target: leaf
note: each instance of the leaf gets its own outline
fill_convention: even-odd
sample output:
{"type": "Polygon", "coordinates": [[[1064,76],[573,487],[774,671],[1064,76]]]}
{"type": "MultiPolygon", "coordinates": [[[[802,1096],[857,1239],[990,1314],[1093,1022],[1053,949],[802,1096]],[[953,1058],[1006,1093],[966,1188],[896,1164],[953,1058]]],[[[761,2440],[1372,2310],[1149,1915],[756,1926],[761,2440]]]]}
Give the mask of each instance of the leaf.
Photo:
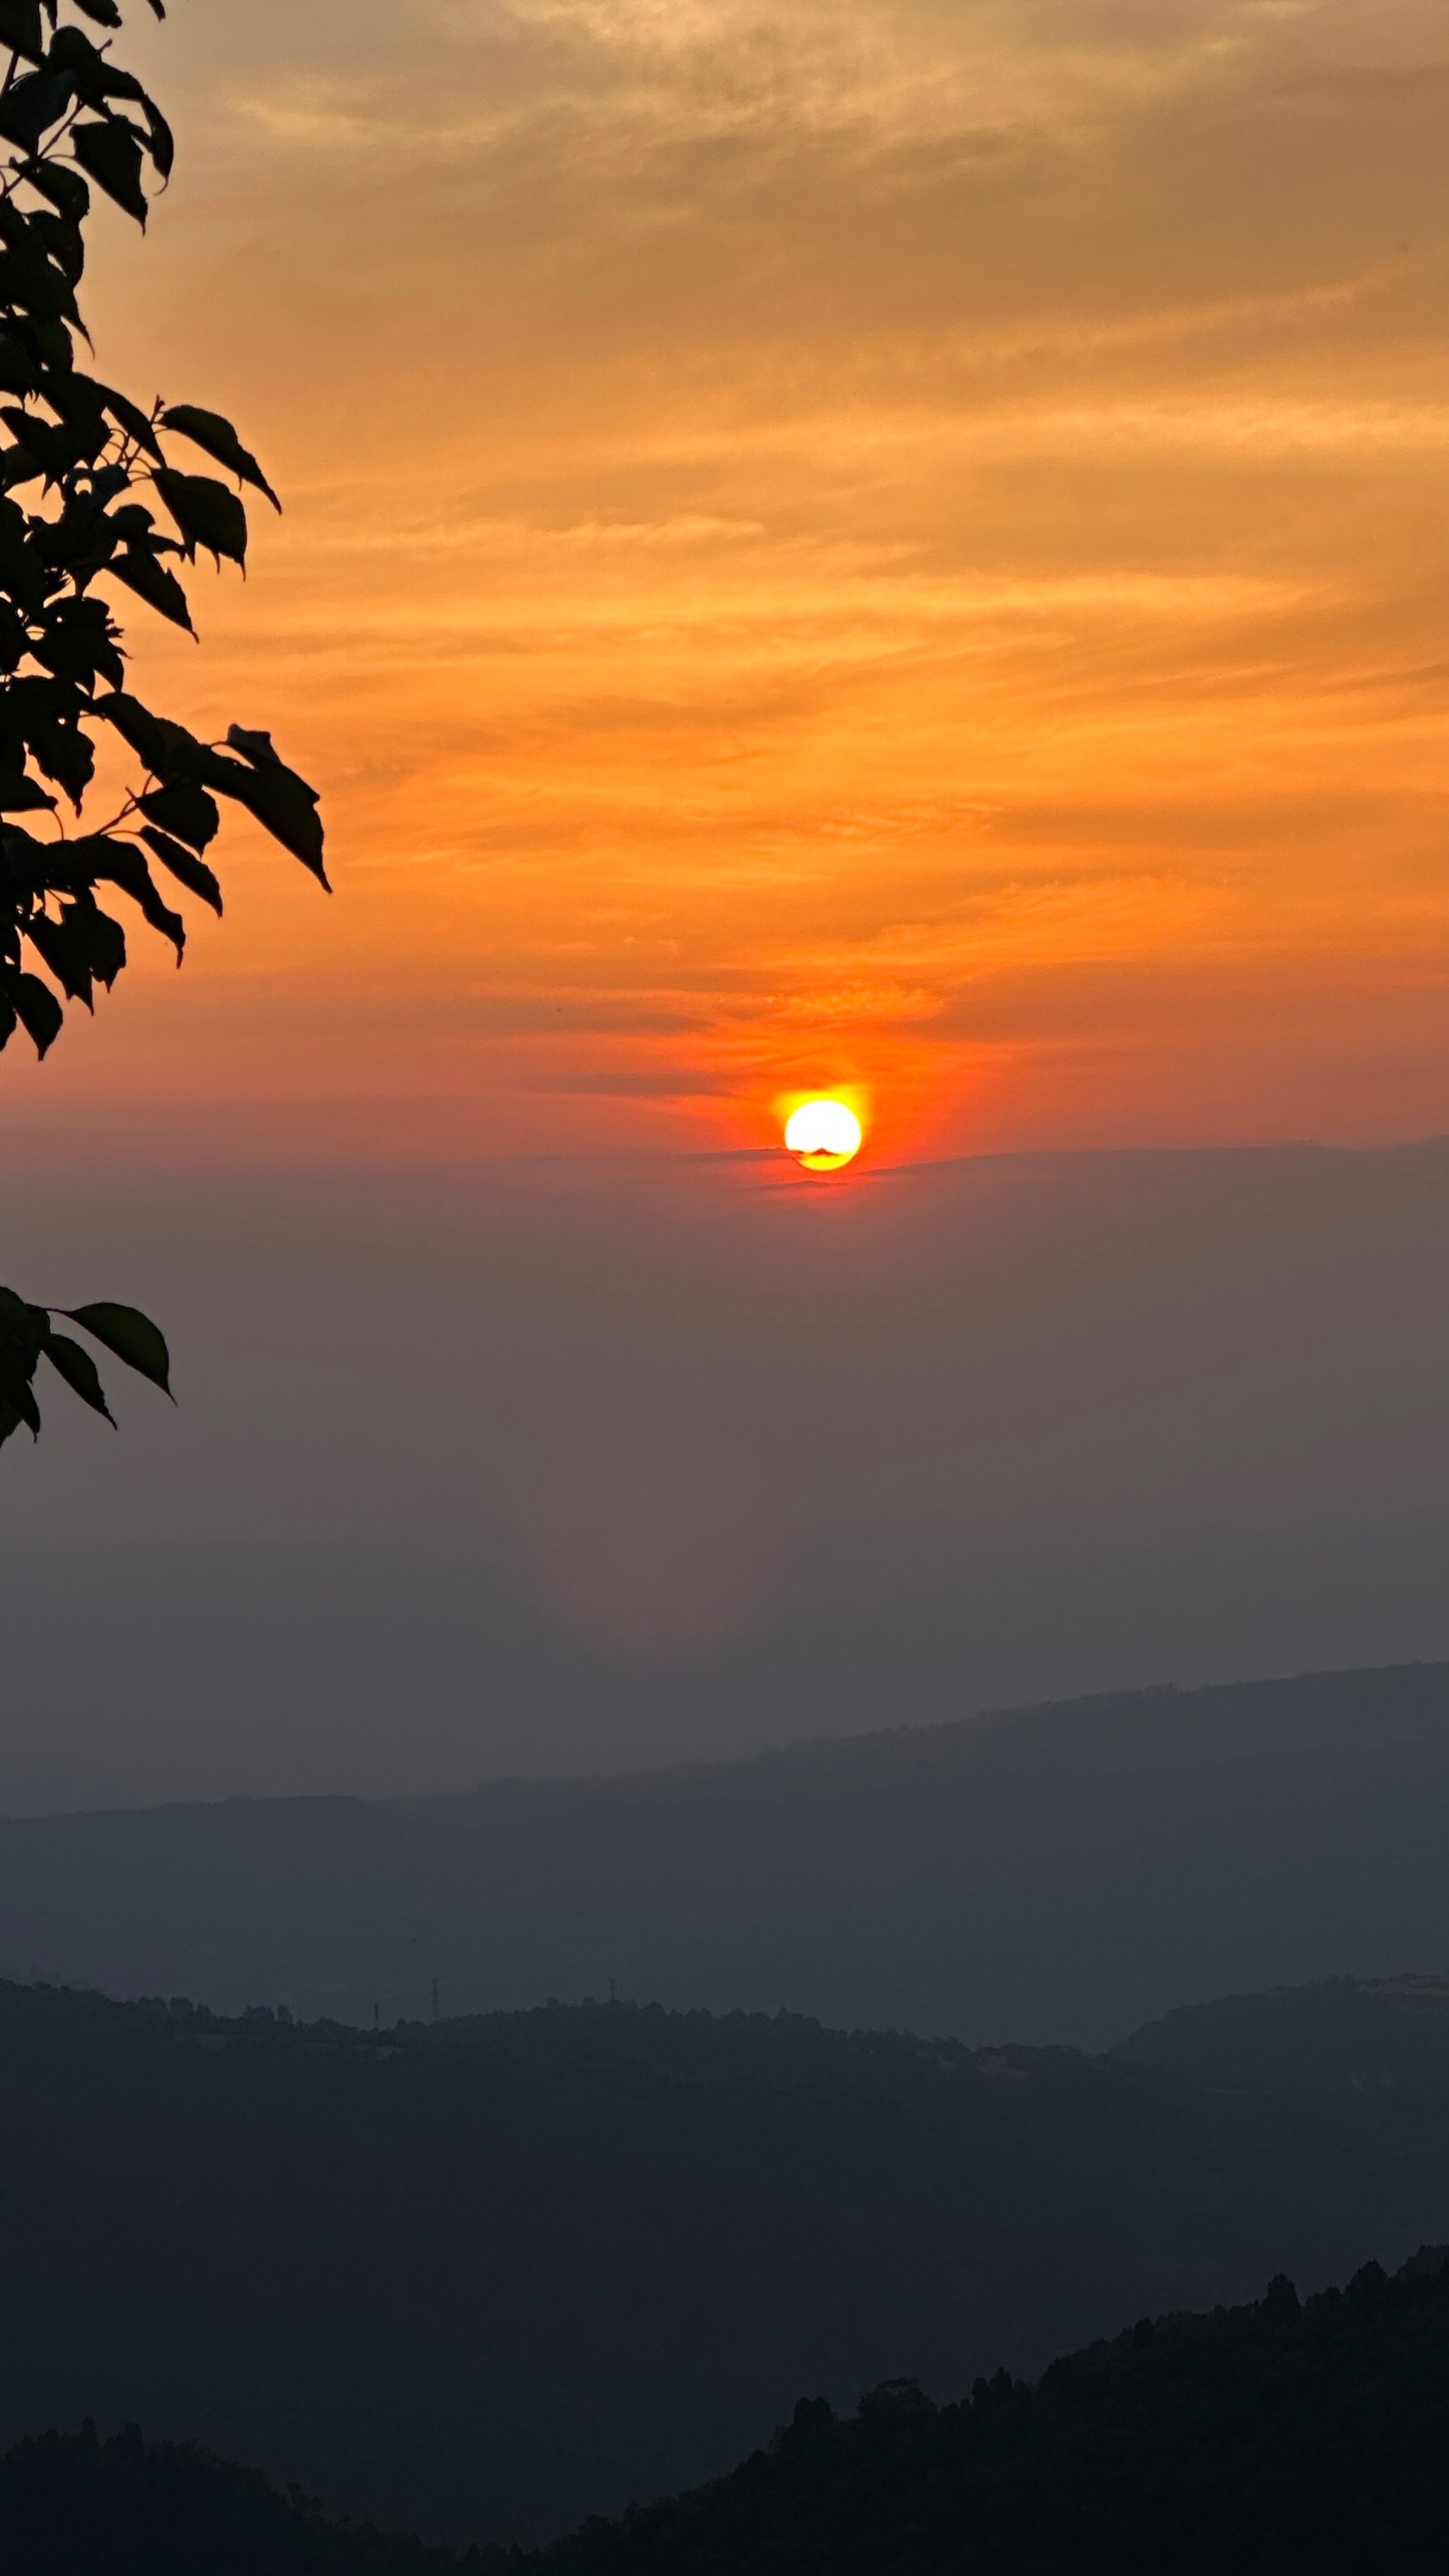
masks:
{"type": "Polygon", "coordinates": [[[164,461],[164,453],[157,440],[152,422],[129,398],[99,383],[95,389],[105,409],[130,439],[160,461],[164,461]]]}
{"type": "MultiPolygon", "coordinates": [[[[71,146],[78,163],[110,197],[145,228],[150,207],[141,184],[142,148],[136,131],[125,118],[107,117],[79,124],[71,130],[71,146]]],[[[6,130],[0,114],[0,131],[6,130]]]]}
{"type": "Polygon", "coordinates": [[[36,726],[28,734],[31,755],[47,777],[63,788],[78,814],[85,791],[94,774],[94,750],[88,738],[78,727],[53,722],[36,726]]]}
{"type": "Polygon", "coordinates": [[[194,630],[184,589],[178,580],[148,552],[132,546],[120,550],[106,567],[164,617],[193,634],[194,630]]]}
{"type": "Polygon", "coordinates": [[[32,159],[22,165],[21,176],[40,192],[70,221],[80,223],[89,214],[91,203],[90,190],[80,174],[65,164],[32,159]]]}
{"type": "MultiPolygon", "coordinates": [[[[270,747],[270,736],[263,736],[268,754],[255,753],[256,766],[246,768],[216,756],[207,774],[209,784],[246,806],[253,816],[330,891],[324,863],[324,829],[317,808],[317,794],[298,774],[279,762],[270,747]]],[[[249,737],[233,726],[227,739],[243,749],[249,737]]]]}
{"type": "Polygon", "coordinates": [[[8,1349],[13,1360],[18,1357],[27,1370],[33,1369],[49,1329],[48,1310],[30,1304],[11,1289],[0,1287],[0,1348],[8,1349]]]}
{"type": "Polygon", "coordinates": [[[191,405],[169,406],[161,416],[161,428],[176,430],[239,478],[262,492],[280,513],[282,504],[265,477],[255,457],[241,445],[234,427],[222,416],[191,405]]]}
{"type": "Polygon", "coordinates": [[[93,23],[112,29],[120,29],[123,18],[115,0],[74,0],[74,5],[93,23]]]}
{"type": "Polygon", "coordinates": [[[43,1354],[77,1395],[115,1427],[95,1363],[85,1349],[68,1336],[49,1332],[43,1347],[43,1354]]]}
{"type": "Polygon", "coordinates": [[[137,904],[148,924],[174,945],[179,963],[185,947],[186,929],[183,919],[166,905],[151,877],[146,861],[134,844],[100,833],[69,844],[72,857],[81,857],[91,877],[114,883],[137,904]]]}
{"type": "Polygon", "coordinates": [[[99,48],[78,27],[61,27],[52,40],[47,61],[53,70],[63,70],[72,78],[79,96],[86,105],[95,105],[118,96],[141,103],[147,96],[138,77],[115,66],[107,51],[99,48]]]}
{"type": "Polygon", "coordinates": [[[36,63],[41,61],[45,50],[41,19],[40,0],[0,0],[0,45],[36,63]]]}
{"type": "Polygon", "coordinates": [[[22,972],[9,981],[8,992],[17,1016],[35,1045],[38,1057],[43,1058],[63,1026],[63,1009],[48,986],[33,974],[22,972]]]}
{"type": "Polygon", "coordinates": [[[247,524],[244,506],[228,487],[210,477],[187,475],[162,466],[151,477],[193,554],[199,544],[212,553],[219,563],[223,555],[244,567],[247,543],[247,524]]]}
{"type": "Polygon", "coordinates": [[[30,522],[18,505],[6,498],[0,498],[0,588],[7,592],[24,608],[33,613],[41,607],[50,584],[46,566],[30,537],[30,522]]]}
{"type": "Polygon", "coordinates": [[[73,96],[73,85],[68,75],[38,70],[22,78],[0,97],[0,135],[35,154],[44,134],[65,116],[73,96]]]}
{"type": "Polygon", "coordinates": [[[206,863],[162,831],[149,826],[142,829],[141,837],[153,854],[187,889],[202,898],[220,917],[224,909],[219,881],[206,863]]]}
{"type": "Polygon", "coordinates": [[[26,922],[25,933],[70,998],[90,1005],[92,979],[99,979],[109,990],[126,960],[125,936],[120,924],[98,909],[87,887],[78,890],[57,918],[36,914],[26,922]]]}
{"type": "Polygon", "coordinates": [[[263,765],[279,769],[283,767],[269,731],[262,729],[247,729],[234,724],[228,728],[227,743],[231,748],[240,751],[252,765],[263,765]]]}
{"type": "Polygon", "coordinates": [[[98,979],[110,990],[127,956],[122,926],[97,908],[89,896],[66,905],[58,918],[37,914],[26,923],[26,934],[68,997],[91,1008],[93,980],[98,979]]]}
{"type": "Polygon", "coordinates": [[[38,783],[17,770],[0,766],[0,814],[41,810],[55,811],[56,800],[41,789],[38,783]]]}
{"type": "Polygon", "coordinates": [[[73,955],[64,918],[57,920],[42,914],[32,918],[26,925],[26,935],[69,999],[91,1008],[93,979],[88,963],[73,955]]]}
{"type": "Polygon", "coordinates": [[[30,1306],[9,1289],[0,1289],[0,1400],[16,1418],[7,1427],[13,1430],[22,1420],[36,1437],[40,1429],[40,1417],[31,1382],[50,1326],[46,1311],[30,1306]]]}
{"type": "Polygon", "coordinates": [[[216,835],[220,822],[219,811],[212,797],[202,788],[189,782],[179,782],[143,796],[138,800],[141,812],[164,832],[178,836],[196,850],[204,850],[216,835]]]}
{"type": "Polygon", "coordinates": [[[38,242],[21,241],[0,252],[0,304],[25,313],[42,322],[78,318],[73,291],[67,280],[45,255],[38,242]]]}
{"type": "Polygon", "coordinates": [[[21,343],[12,333],[0,329],[0,390],[26,395],[37,391],[38,379],[35,363],[21,343]]]}
{"type": "Polygon", "coordinates": [[[168,182],[174,169],[175,155],[174,135],[166,119],[154,102],[145,97],[143,102],[149,128],[149,148],[154,168],[164,184],[168,182]]]}
{"type": "Polygon", "coordinates": [[[23,1423],[31,1432],[33,1438],[38,1437],[41,1426],[41,1417],[32,1391],[27,1381],[14,1378],[11,1372],[0,1367],[0,1384],[6,1391],[0,1398],[0,1419],[6,1427],[0,1429],[0,1442],[23,1423]]]}
{"type": "Polygon", "coordinates": [[[85,265],[85,244],[79,220],[43,208],[30,215],[29,222],[45,249],[72,287],[80,281],[85,265]]]}
{"type": "Polygon", "coordinates": [[[164,1337],[152,1321],[130,1306],[102,1301],[74,1310],[59,1310],[125,1363],[170,1396],[169,1354],[164,1337]]]}
{"type": "Polygon", "coordinates": [[[194,782],[204,775],[216,757],[180,724],[156,716],[131,694],[117,691],[95,702],[94,712],[112,724],[152,774],[170,781],[179,778],[194,782]]]}

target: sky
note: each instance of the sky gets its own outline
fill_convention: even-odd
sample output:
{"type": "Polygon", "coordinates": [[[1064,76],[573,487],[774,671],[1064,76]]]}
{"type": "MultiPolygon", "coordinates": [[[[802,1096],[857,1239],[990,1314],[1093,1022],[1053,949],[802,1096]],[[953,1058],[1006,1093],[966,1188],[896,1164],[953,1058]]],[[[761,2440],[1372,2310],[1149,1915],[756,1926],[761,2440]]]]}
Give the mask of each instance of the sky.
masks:
{"type": "Polygon", "coordinates": [[[180,132],[179,173],[146,239],[107,221],[90,292],[101,362],[116,378],[233,413],[288,505],[258,512],[252,575],[201,584],[202,651],[160,629],[139,641],[138,673],[199,722],[262,721],[325,788],[338,894],[330,906],[265,848],[233,860],[227,924],[202,924],[179,982],[164,956],[37,1077],[6,1064],[11,1117],[48,1123],[96,1111],[265,1151],[454,1156],[574,1148],[732,1150],[773,1142],[782,1093],[861,1086],[880,1154],[1425,1133],[1449,1124],[1443,868],[1446,23],[1434,0],[842,0],[757,10],[744,0],[179,0],[166,26],[134,37],[180,132]]]}
{"type": "Polygon", "coordinates": [[[1445,868],[1446,21],[1426,0],[801,0],[787,12],[725,0],[182,0],[125,38],[178,128],[178,171],[146,234],[103,213],[87,285],[101,374],[231,414],[286,502],[254,510],[250,575],[197,579],[199,645],[136,616],[136,685],[204,732],[261,723],[324,793],[333,897],[239,820],[223,842],[226,921],[199,914],[181,974],[157,943],[39,1067],[11,1046],[2,1062],[7,1278],[149,1302],[178,1343],[179,1415],[128,1399],[118,1444],[88,1421],[0,1457],[10,1625],[30,1660],[0,1748],[0,1804],[459,1781],[503,1769],[598,1767],[962,1709],[986,1697],[1449,1649],[1432,1578],[1441,1539],[1438,1149],[1402,1150],[1449,1130],[1445,868]],[[782,1103],[818,1089],[859,1102],[867,1147],[848,1177],[806,1185],[777,1153],[782,1103]]]}

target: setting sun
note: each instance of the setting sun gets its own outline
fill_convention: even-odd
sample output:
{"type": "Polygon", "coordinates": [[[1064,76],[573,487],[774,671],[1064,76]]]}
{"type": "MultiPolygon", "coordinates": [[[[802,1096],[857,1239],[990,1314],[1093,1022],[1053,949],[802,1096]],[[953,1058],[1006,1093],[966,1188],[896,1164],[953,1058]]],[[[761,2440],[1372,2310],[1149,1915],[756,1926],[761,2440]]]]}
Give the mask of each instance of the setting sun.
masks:
{"type": "Polygon", "coordinates": [[[862,1125],[853,1111],[840,1100],[823,1098],[806,1101],[791,1114],[784,1131],[785,1146],[806,1169],[819,1172],[835,1170],[852,1160],[862,1146],[862,1125]]]}

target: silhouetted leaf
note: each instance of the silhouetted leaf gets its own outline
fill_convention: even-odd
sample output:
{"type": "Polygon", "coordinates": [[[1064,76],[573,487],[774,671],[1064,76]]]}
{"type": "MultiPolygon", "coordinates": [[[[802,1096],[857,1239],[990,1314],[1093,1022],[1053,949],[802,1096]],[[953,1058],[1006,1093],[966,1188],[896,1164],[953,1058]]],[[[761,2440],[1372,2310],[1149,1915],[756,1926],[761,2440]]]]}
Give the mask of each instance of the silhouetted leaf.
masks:
{"type": "Polygon", "coordinates": [[[79,222],[57,211],[38,209],[30,216],[29,221],[50,259],[54,261],[73,289],[84,274],[85,244],[79,222]]]}
{"type": "Polygon", "coordinates": [[[30,1383],[7,1362],[0,1352],[0,1407],[8,1421],[8,1428],[0,1430],[0,1440],[7,1436],[9,1429],[18,1428],[23,1423],[37,1438],[41,1427],[41,1417],[30,1383]]]}
{"type": "Polygon", "coordinates": [[[208,865],[161,830],[148,826],[142,829],[141,837],[153,854],[187,889],[200,897],[220,916],[224,909],[219,881],[208,865]]]}
{"type": "Polygon", "coordinates": [[[52,1332],[48,1334],[43,1349],[43,1355],[79,1397],[115,1427],[95,1363],[85,1349],[69,1337],[52,1332]]]}
{"type": "Polygon", "coordinates": [[[18,771],[0,766],[0,813],[6,813],[55,809],[56,800],[42,789],[37,782],[18,771]]]}
{"type": "Polygon", "coordinates": [[[204,850],[216,835],[220,821],[219,811],[212,797],[202,787],[183,782],[147,794],[139,800],[141,813],[166,833],[178,836],[196,850],[204,850]]]}
{"type": "Polygon", "coordinates": [[[152,422],[142,410],[125,396],[104,385],[97,384],[94,389],[104,408],[128,436],[154,458],[164,462],[163,452],[156,437],[152,422]]]}
{"type": "Polygon", "coordinates": [[[41,60],[44,48],[40,0],[0,0],[0,45],[37,64],[41,60]]]}
{"type": "Polygon", "coordinates": [[[35,360],[12,332],[0,328],[0,390],[26,395],[37,391],[39,379],[35,360]]]}
{"type": "Polygon", "coordinates": [[[44,134],[66,115],[73,97],[73,84],[65,74],[37,71],[18,80],[0,99],[0,135],[34,154],[44,134]]]}
{"type": "Polygon", "coordinates": [[[87,961],[73,954],[64,918],[54,919],[42,914],[32,918],[26,926],[26,935],[69,999],[91,1006],[93,975],[87,961]]]}
{"type": "Polygon", "coordinates": [[[6,498],[0,498],[0,587],[18,601],[23,608],[34,610],[41,606],[49,586],[47,567],[30,536],[29,521],[18,505],[6,498]]]}
{"type": "Polygon", "coordinates": [[[26,924],[26,935],[69,998],[91,1007],[93,981],[99,981],[109,990],[125,963],[126,949],[123,927],[98,908],[87,893],[81,899],[65,905],[58,917],[36,915],[26,924]]]}
{"type": "Polygon", "coordinates": [[[255,457],[241,445],[234,427],[222,416],[190,405],[169,406],[161,415],[161,426],[178,432],[246,483],[260,490],[280,513],[281,502],[266,479],[255,457]]]}
{"type": "Polygon", "coordinates": [[[23,971],[9,982],[9,995],[18,1018],[35,1044],[38,1056],[43,1057],[63,1026],[63,1008],[47,985],[32,974],[23,971]]]}
{"type": "Polygon", "coordinates": [[[180,583],[150,552],[127,546],[111,558],[108,568],[165,618],[190,632],[194,631],[185,592],[180,583]]]}
{"type": "Polygon", "coordinates": [[[164,1337],[154,1323],[143,1314],[128,1306],[104,1301],[73,1310],[61,1310],[124,1363],[170,1395],[169,1354],[164,1337]]]}
{"type": "Polygon", "coordinates": [[[295,772],[279,762],[267,736],[249,737],[241,728],[232,727],[227,740],[246,752],[249,741],[263,741],[267,749],[248,752],[249,766],[218,758],[207,773],[209,784],[245,805],[258,821],[330,891],[324,865],[324,829],[318,812],[316,792],[295,772]]]}
{"type": "Polygon", "coordinates": [[[166,118],[150,99],[146,98],[143,103],[149,130],[149,146],[153,165],[163,183],[168,182],[174,168],[175,154],[174,136],[166,118]]]}
{"type": "Polygon", "coordinates": [[[29,314],[41,322],[77,318],[73,290],[67,279],[46,255],[38,240],[26,242],[23,238],[0,251],[0,305],[29,314]]]}
{"type": "Polygon", "coordinates": [[[21,175],[71,221],[81,223],[89,212],[91,203],[90,191],[80,173],[63,163],[32,159],[22,165],[21,175]]]}
{"type": "Polygon", "coordinates": [[[98,833],[70,845],[71,854],[81,856],[92,878],[116,884],[139,908],[146,922],[174,945],[179,963],[185,947],[186,929],[182,917],[166,905],[151,877],[145,858],[134,843],[98,833]]]}
{"type": "Polygon", "coordinates": [[[78,28],[64,25],[53,38],[47,55],[50,69],[65,72],[73,81],[78,97],[87,105],[99,105],[117,97],[144,105],[148,97],[138,77],[117,65],[107,51],[99,48],[78,28]]]}
{"type": "Polygon", "coordinates": [[[63,788],[78,811],[86,787],[90,784],[94,771],[94,750],[88,738],[76,727],[53,723],[33,727],[28,736],[32,757],[47,776],[63,788]]]}
{"type": "Polygon", "coordinates": [[[188,475],[163,467],[157,469],[152,478],[191,551],[202,545],[219,560],[223,555],[244,567],[247,543],[247,522],[243,504],[225,485],[209,477],[188,475]]]}
{"type": "Polygon", "coordinates": [[[95,702],[94,713],[112,724],[153,775],[170,783],[173,779],[200,780],[216,757],[183,727],[168,719],[158,718],[130,693],[117,691],[95,702]]]}
{"type": "Polygon", "coordinates": [[[226,739],[229,747],[242,753],[250,764],[277,769],[284,767],[277,753],[269,730],[244,728],[234,723],[229,727],[226,739]]]}
{"type": "Polygon", "coordinates": [[[92,22],[108,28],[117,29],[122,25],[121,13],[114,0],[74,0],[74,5],[92,22]]]}
{"type": "MultiPolygon", "coordinates": [[[[124,118],[108,117],[99,121],[85,121],[72,128],[71,147],[81,166],[110,197],[145,228],[150,208],[142,186],[142,146],[136,131],[124,118]]],[[[0,114],[0,131],[5,128],[0,114]]]]}

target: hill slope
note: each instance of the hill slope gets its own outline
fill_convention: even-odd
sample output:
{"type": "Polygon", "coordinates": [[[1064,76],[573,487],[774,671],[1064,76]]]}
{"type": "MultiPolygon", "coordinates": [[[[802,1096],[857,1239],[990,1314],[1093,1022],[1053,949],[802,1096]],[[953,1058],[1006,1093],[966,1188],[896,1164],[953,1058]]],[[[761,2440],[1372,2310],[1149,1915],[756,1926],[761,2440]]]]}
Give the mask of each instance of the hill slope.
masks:
{"type": "Polygon", "coordinates": [[[389,1807],[342,1799],[224,1804],[0,1824],[0,1963],[122,1993],[182,1992],[229,2012],[261,1999],[359,2022],[425,2013],[435,1976],[449,2010],[469,2012],[619,1991],[676,2005],[803,2011],[837,2023],[1101,2046],[1175,2005],[1236,1989],[1449,1963],[1449,1880],[1440,1863],[1449,1805],[1449,1667],[1411,1667],[1197,1691],[1126,1694],[965,1724],[803,1747],[740,1766],[389,1807]]]}
{"type": "Polygon", "coordinates": [[[539,2554],[471,2548],[464,2557],[328,2522],[297,2493],[286,2501],[259,2480],[195,2451],[146,2446],[132,2430],[101,2446],[92,2431],[21,2444],[0,2461],[0,2560],[18,2576],[240,2576],[472,2576],[886,2576],[1116,2576],[1127,2567],[1180,2576],[1431,2576],[1442,2567],[1449,2495],[1449,2249],[1420,2253],[1391,2281],[1374,2265],[1305,2304],[1281,2277],[1258,2303],[1205,2318],[1166,2317],[1052,2364],[1035,2389],[999,2374],[958,2405],[938,2410],[910,2381],[881,2385],[844,2421],[821,2399],[803,2399],[766,2448],[708,2487],[585,2528],[539,2554]]]}
{"type": "Polygon", "coordinates": [[[1143,2321],[1115,2344],[1055,2362],[1035,2389],[999,2377],[979,2383],[969,2402],[937,2411],[909,2382],[877,2389],[846,2424],[807,2399],[771,2446],[712,2487],[563,2542],[531,2563],[551,2576],[813,2576],[1111,2576],[1126,2568],[1191,2576],[1424,2576],[1443,2566],[1449,2472],[1449,2253],[1425,2252],[1390,2283],[1375,2265],[1303,2305],[1285,2277],[1255,2306],[1216,2316],[1143,2321]]]}
{"type": "Polygon", "coordinates": [[[985,2050],[771,2019],[587,2006],[371,2034],[0,1986],[0,2256],[8,2330],[0,2346],[0,2435],[96,2415],[196,2439],[388,2522],[438,2533],[534,2536],[715,2473],[759,2441],[805,2388],[842,2408],[880,2379],[911,2374],[948,2399],[1003,2363],[1019,2372],[1150,2310],[1237,2299],[1285,2265],[1308,2286],[1449,2233],[1449,1998],[1429,1992],[1261,1999],[1176,2021],[1104,2059],[1065,2050],[985,2050]],[[1309,2067],[1277,2066],[1263,2016],[1323,2023],[1309,2067]],[[1224,2085],[1220,2064],[1235,2017],[1238,2051],[1268,2068],[1224,2085]]]}

